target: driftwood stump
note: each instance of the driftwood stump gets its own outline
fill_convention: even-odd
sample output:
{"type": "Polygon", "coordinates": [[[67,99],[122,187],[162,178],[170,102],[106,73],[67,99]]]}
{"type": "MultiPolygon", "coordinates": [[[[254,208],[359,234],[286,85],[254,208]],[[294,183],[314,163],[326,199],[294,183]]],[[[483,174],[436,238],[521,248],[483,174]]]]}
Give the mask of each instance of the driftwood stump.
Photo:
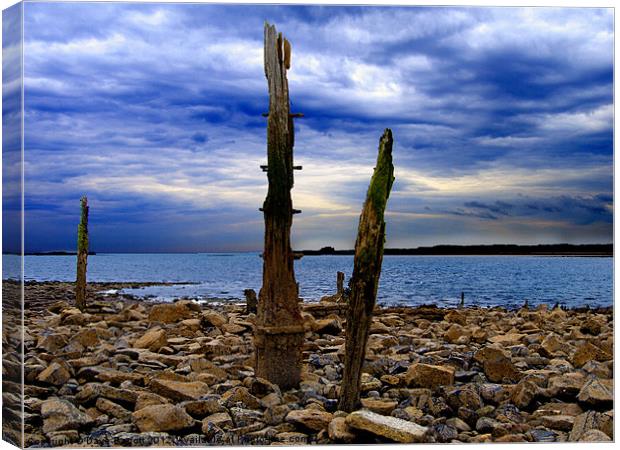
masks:
{"type": "Polygon", "coordinates": [[[293,117],[290,113],[288,83],[286,73],[291,61],[291,45],[274,27],[265,22],[264,35],[264,62],[270,97],[267,130],[267,143],[268,163],[266,168],[268,179],[268,193],[262,209],[264,214],[265,234],[263,257],[263,283],[259,295],[254,341],[255,345],[255,373],[285,389],[298,386],[300,380],[302,361],[301,349],[304,337],[303,322],[298,302],[298,288],[294,273],[294,257],[290,243],[290,232],[293,214],[299,212],[293,209],[290,192],[293,186],[293,156],[294,132],[293,117]]]}
{"type": "Polygon", "coordinates": [[[360,218],[355,248],[354,267],[351,283],[351,291],[346,322],[345,362],[338,409],[351,412],[360,406],[360,380],[377,292],[382,263],[385,234],[384,212],[394,179],[392,159],[392,130],[386,129],[380,141],[377,163],[370,184],[360,218]]]}
{"type": "Polygon", "coordinates": [[[89,209],[86,195],[80,199],[81,205],[81,219],[78,228],[77,251],[77,265],[76,288],[76,306],[83,311],[86,307],[86,279],[87,267],[88,249],[89,245],[88,240],[88,217],[89,209]]]}

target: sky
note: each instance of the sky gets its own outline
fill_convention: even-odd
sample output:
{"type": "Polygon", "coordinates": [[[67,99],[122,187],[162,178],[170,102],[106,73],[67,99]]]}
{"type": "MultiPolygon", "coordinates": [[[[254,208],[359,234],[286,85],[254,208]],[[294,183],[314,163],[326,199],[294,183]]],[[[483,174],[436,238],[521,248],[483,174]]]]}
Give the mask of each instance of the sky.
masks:
{"type": "MultiPolygon", "coordinates": [[[[387,247],[415,247],[439,244],[548,243],[607,243],[613,240],[613,10],[590,8],[468,8],[360,7],[89,3],[26,3],[24,9],[24,114],[26,251],[74,250],[81,194],[89,196],[91,250],[100,252],[253,251],[262,249],[264,225],[260,208],[267,192],[267,178],[258,166],[266,163],[266,118],[268,96],[263,64],[263,24],[272,22],[292,43],[292,67],[288,73],[292,110],[306,116],[296,120],[295,163],[304,167],[295,173],[293,204],[304,212],[293,219],[293,248],[354,247],[358,219],[377,155],[378,140],[386,127],[393,129],[395,180],[386,215],[387,247]]],[[[9,70],[11,51],[5,37],[3,70],[9,70]]]]}

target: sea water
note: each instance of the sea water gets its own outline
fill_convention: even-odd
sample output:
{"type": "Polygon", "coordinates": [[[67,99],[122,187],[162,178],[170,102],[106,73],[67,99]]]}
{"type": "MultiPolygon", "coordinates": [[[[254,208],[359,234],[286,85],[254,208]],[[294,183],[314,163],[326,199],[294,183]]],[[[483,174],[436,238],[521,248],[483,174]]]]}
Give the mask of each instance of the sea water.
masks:
{"type": "MultiPolygon", "coordinates": [[[[383,305],[416,305],[433,303],[444,306],[453,306],[459,303],[462,291],[467,305],[518,307],[526,300],[532,305],[543,303],[552,305],[558,302],[569,307],[590,306],[608,306],[613,304],[613,258],[591,257],[488,256],[384,256],[377,301],[383,305]]],[[[186,297],[203,300],[230,299],[243,299],[243,289],[261,289],[262,261],[258,253],[137,254],[103,254],[99,253],[88,258],[88,280],[106,282],[132,281],[139,282],[167,282],[173,285],[126,289],[124,293],[163,300],[186,297]]],[[[336,287],[336,271],[343,271],[348,281],[353,269],[353,256],[306,256],[295,262],[295,274],[300,287],[300,296],[306,301],[318,301],[322,296],[334,294],[336,287]]],[[[75,256],[25,256],[24,271],[27,280],[48,281],[75,281],[75,256]]],[[[5,255],[3,277],[15,277],[18,273],[10,273],[11,267],[19,267],[17,256],[5,255]]]]}

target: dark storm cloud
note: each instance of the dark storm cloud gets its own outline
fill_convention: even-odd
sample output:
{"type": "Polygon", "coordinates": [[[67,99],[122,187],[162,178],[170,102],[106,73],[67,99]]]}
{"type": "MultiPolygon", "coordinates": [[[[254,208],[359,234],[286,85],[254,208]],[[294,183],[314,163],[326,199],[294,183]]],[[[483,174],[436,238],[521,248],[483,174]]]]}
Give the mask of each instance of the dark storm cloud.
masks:
{"type": "Polygon", "coordinates": [[[21,117],[21,13],[19,6],[14,6],[3,11],[2,30],[3,40],[2,49],[3,53],[2,68],[3,81],[2,90],[3,101],[2,106],[3,132],[2,137],[3,150],[12,151],[21,148],[20,131],[21,117]]]}
{"type": "Polygon", "coordinates": [[[3,251],[15,253],[21,251],[21,212],[22,208],[20,184],[22,171],[21,154],[21,124],[22,118],[21,85],[21,17],[21,5],[15,5],[2,11],[2,50],[3,54],[2,65],[2,94],[3,98],[2,107],[2,178],[3,182],[2,197],[3,206],[2,211],[2,229],[3,251]]]}
{"type": "Polygon", "coordinates": [[[566,223],[571,223],[577,225],[586,225],[594,223],[605,223],[612,224],[613,217],[612,210],[612,199],[610,195],[603,194],[589,197],[563,195],[558,197],[544,198],[516,198],[514,204],[498,201],[489,204],[476,201],[464,202],[464,207],[449,212],[450,214],[477,217],[484,219],[497,220],[503,216],[511,216],[525,218],[529,216],[538,218],[559,219],[566,223]]]}
{"type": "Polygon", "coordinates": [[[385,126],[394,129],[396,178],[390,206],[389,245],[410,246],[447,242],[527,241],[534,240],[611,241],[612,232],[613,13],[610,9],[548,8],[435,8],[85,3],[27,3],[25,8],[26,138],[28,234],[35,249],[71,248],[79,196],[86,192],[91,199],[96,250],[163,250],[260,249],[263,218],[258,211],[266,191],[266,179],[257,166],[265,163],[265,113],[268,103],[262,58],[264,20],[277,24],[293,44],[293,62],[289,77],[293,109],[307,115],[297,123],[295,158],[305,169],[297,175],[293,201],[305,213],[295,219],[295,246],[305,248],[327,243],[341,247],[352,247],[358,215],[375,159],[378,139],[385,126]]]}
{"type": "Polygon", "coordinates": [[[498,215],[510,215],[509,210],[513,208],[514,205],[501,201],[497,201],[492,204],[485,204],[480,202],[474,201],[464,203],[465,207],[481,210],[485,210],[489,211],[498,215]]]}

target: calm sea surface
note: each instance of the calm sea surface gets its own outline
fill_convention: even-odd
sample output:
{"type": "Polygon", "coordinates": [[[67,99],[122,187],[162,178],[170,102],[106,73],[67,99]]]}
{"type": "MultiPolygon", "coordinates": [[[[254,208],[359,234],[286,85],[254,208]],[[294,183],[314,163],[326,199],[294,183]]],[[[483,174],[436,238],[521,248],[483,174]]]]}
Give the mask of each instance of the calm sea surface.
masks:
{"type": "MultiPolygon", "coordinates": [[[[456,305],[463,290],[467,304],[514,307],[520,306],[526,299],[532,304],[561,302],[569,306],[605,306],[613,304],[613,258],[505,256],[385,256],[379,290],[379,303],[385,305],[415,305],[427,303],[442,305],[456,305]]],[[[88,280],[93,281],[130,281],[171,282],[179,284],[124,290],[135,295],[154,297],[167,300],[185,296],[203,299],[243,298],[243,290],[249,288],[260,289],[262,273],[262,262],[257,253],[211,253],[207,254],[99,254],[90,256],[88,262],[88,280]]],[[[335,292],[336,271],[345,272],[348,281],[352,271],[353,256],[307,256],[295,262],[296,277],[300,285],[300,296],[312,302],[335,292]]],[[[25,261],[25,275],[28,280],[42,280],[75,281],[75,256],[26,256],[25,261]]],[[[9,272],[19,260],[17,256],[4,255],[4,277],[16,275],[9,272]]]]}

